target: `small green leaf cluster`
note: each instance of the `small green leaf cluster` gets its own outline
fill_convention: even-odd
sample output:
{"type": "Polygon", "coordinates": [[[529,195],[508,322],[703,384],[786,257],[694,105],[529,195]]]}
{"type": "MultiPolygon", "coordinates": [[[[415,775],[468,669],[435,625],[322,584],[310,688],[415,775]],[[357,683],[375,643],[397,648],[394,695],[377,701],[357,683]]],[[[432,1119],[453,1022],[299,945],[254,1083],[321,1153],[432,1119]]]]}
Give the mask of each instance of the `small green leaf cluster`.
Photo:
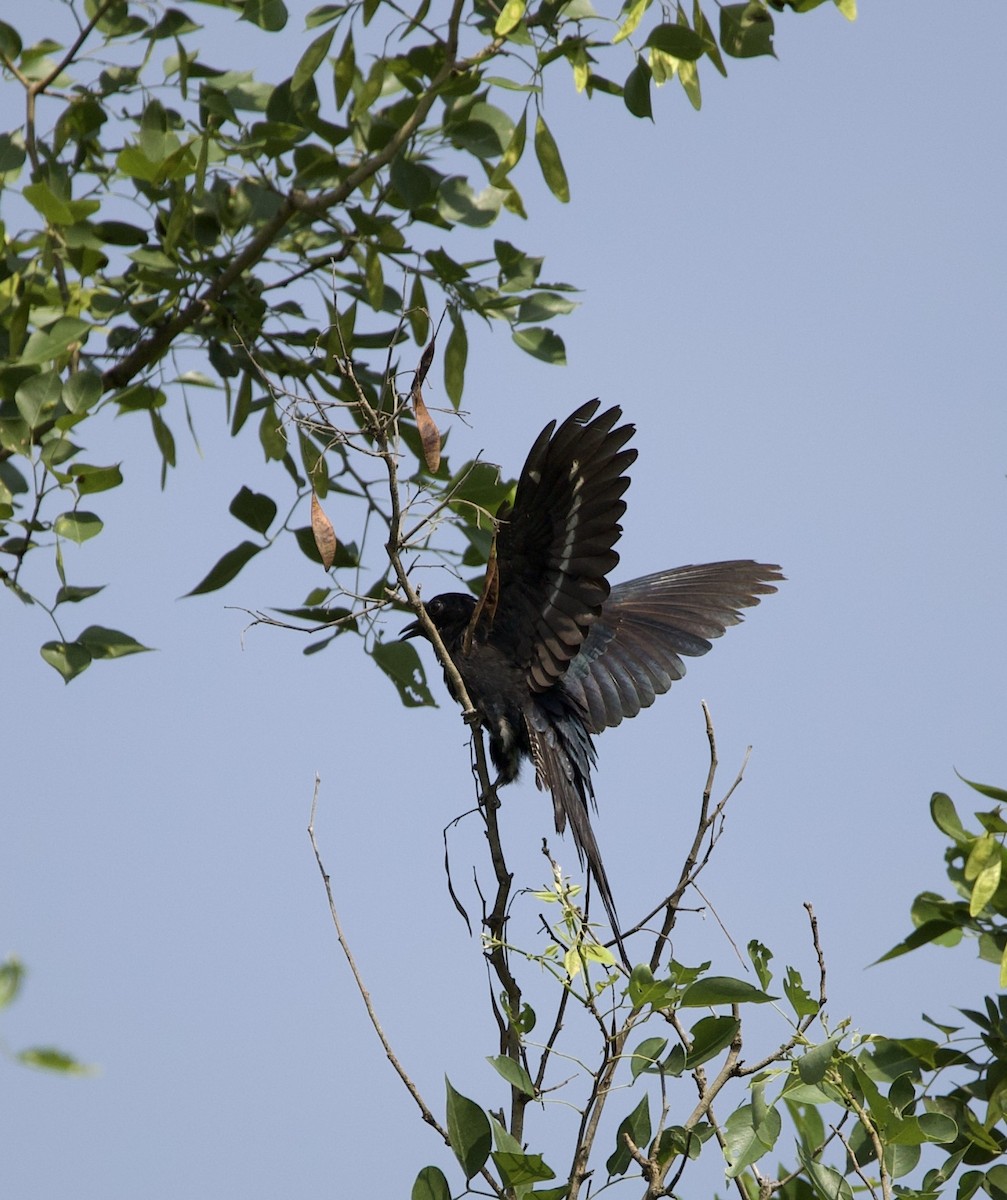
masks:
{"type": "MultiPolygon", "coordinates": [[[[66,1052],[50,1046],[34,1046],[13,1053],[9,1056],[21,1064],[58,1073],[80,1075],[91,1073],[91,1069],[66,1052]]],[[[20,994],[25,978],[25,968],[18,958],[10,957],[0,965],[0,1010],[7,1008],[20,994]]]]}
{"type": "MultiPolygon", "coordinates": [[[[608,1100],[620,1110],[603,1162],[606,1179],[643,1178],[648,1198],[689,1194],[685,1172],[709,1151],[721,1159],[725,1176],[745,1197],[852,1200],[855,1193],[920,1200],[952,1195],[961,1200],[980,1194],[997,1199],[1007,1184],[1007,996],[987,997],[982,1007],[960,1009],[969,1025],[942,1023],[924,1015],[935,1036],[860,1036],[847,1021],[831,1028],[824,1013],[824,964],[813,918],[822,992],[816,999],[796,968],[788,965],[774,996],[771,951],[755,939],[746,948],[758,986],[745,979],[711,973],[711,962],[690,966],[672,959],[659,975],[648,963],[639,963],[627,977],[605,965],[605,978],[591,986],[581,942],[601,948],[575,905],[576,888],[557,877],[555,885],[533,895],[562,909],[546,953],[520,957],[547,965],[563,991],[560,1014],[571,1000],[596,1019],[605,1039],[600,1067],[582,1066],[579,1078],[571,1077],[571,1058],[557,1054],[559,1023],[545,1043],[531,1040],[541,1022],[525,1001],[512,1012],[515,985],[499,1001],[514,1040],[510,1052],[488,1059],[509,1090],[524,1136],[518,1140],[487,1108],[447,1087],[448,1138],[467,1182],[480,1176],[498,1196],[576,1197],[589,1173],[601,1178],[591,1156],[595,1111],[608,1100]],[[529,1105],[547,1122],[551,1104],[582,1106],[573,1094],[578,1082],[587,1086],[580,1143],[562,1160],[545,1132],[528,1133],[529,1105]],[[785,1039],[767,1052],[752,1050],[752,1034],[745,1031],[745,1005],[773,1006],[789,1027],[785,1039]]],[[[980,832],[967,832],[949,798],[941,792],[931,802],[933,820],[950,841],[947,871],[961,897],[944,913],[945,929],[926,928],[926,938],[908,938],[886,958],[934,941],[949,944],[946,933],[972,934],[999,963],[1007,898],[987,886],[981,909],[973,897],[993,857],[974,848],[991,835],[999,848],[1006,830],[998,809],[977,814],[980,832]]],[[[448,1197],[450,1185],[438,1167],[421,1170],[412,1196],[448,1197]]],[[[969,782],[971,787],[1001,804],[1007,797],[1003,790],[969,782]]]]}
{"type": "Polygon", "coordinates": [[[910,910],[915,930],[878,960],[883,962],[929,943],[947,946],[957,945],[965,935],[976,939],[980,958],[1000,964],[999,987],[1007,989],[1007,873],[1003,870],[1007,851],[1004,844],[1007,824],[1000,807],[1007,802],[1007,790],[962,779],[973,790],[997,802],[996,809],[974,813],[981,830],[974,832],[965,829],[950,797],[943,792],[933,793],[930,804],[931,818],[939,830],[951,840],[945,854],[948,876],[958,899],[948,899],[928,890],[917,896],[910,910]]]}

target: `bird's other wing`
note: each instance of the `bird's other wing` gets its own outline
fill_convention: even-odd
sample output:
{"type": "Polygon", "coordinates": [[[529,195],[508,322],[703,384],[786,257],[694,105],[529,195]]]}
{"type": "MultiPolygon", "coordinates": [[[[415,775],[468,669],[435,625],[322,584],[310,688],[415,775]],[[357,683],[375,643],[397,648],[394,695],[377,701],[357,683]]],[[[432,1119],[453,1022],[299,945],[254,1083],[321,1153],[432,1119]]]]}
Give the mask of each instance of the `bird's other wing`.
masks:
{"type": "Polygon", "coordinates": [[[540,694],[553,686],[579,651],[610,590],[606,576],[619,560],[613,548],[621,532],[619,521],[626,507],[621,497],[630,482],[625,472],[636,457],[636,450],[622,448],[635,431],[631,424],[615,427],[623,413],[615,406],[596,416],[599,401],[593,400],[580,407],[556,428],[555,421],[546,426],[531,449],[519,479],[512,508],[501,517],[497,539],[498,598],[481,634],[524,670],[530,691],[540,694]]]}
{"type": "Polygon", "coordinates": [[[562,686],[587,715],[588,727],[593,734],[617,724],[648,706],[686,672],[681,656],[700,656],[711,650],[711,641],[742,620],[741,609],[759,604],[761,596],[774,593],[783,577],[778,566],[745,560],[683,566],[616,585],[563,678],[562,686]]]}

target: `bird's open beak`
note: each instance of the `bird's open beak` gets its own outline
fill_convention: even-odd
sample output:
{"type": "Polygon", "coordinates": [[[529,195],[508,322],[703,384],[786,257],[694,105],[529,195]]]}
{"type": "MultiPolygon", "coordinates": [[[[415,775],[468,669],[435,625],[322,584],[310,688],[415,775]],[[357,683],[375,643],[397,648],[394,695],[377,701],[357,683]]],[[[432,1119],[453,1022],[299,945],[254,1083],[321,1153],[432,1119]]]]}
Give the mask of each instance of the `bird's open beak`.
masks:
{"type": "Polygon", "coordinates": [[[404,627],[397,640],[401,642],[424,634],[419,620],[415,620],[404,627]]]}

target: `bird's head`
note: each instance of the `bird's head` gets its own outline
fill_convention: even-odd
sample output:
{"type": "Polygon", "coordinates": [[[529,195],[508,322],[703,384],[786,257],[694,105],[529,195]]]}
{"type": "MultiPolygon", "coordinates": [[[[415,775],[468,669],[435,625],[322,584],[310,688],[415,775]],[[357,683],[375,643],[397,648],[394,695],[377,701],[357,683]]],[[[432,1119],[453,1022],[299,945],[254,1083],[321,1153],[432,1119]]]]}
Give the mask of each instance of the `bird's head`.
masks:
{"type": "MultiPolygon", "coordinates": [[[[450,646],[460,640],[471,620],[476,601],[470,593],[444,593],[431,598],[424,606],[427,613],[446,645],[450,646]]],[[[399,640],[406,640],[419,636],[425,636],[420,621],[416,620],[407,625],[400,635],[399,640]]]]}

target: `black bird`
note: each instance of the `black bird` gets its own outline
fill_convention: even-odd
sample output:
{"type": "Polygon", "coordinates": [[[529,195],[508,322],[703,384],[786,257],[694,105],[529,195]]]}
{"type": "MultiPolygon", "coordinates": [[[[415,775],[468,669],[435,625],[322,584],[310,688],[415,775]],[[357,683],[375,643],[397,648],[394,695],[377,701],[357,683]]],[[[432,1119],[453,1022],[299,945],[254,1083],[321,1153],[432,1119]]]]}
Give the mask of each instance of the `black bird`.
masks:
{"type": "MultiPolygon", "coordinates": [[[[596,759],[592,735],[635,715],[686,673],[681,656],[699,656],[711,649],[711,640],[742,619],[739,609],[755,605],[783,578],[779,567],[746,560],[673,568],[610,587],[607,577],[620,558],[613,548],[620,535],[628,470],[638,452],[623,448],[636,430],[631,424],[616,426],[623,413],[615,406],[597,415],[598,399],[582,405],[558,427],[550,421],[533,445],[521,474],[511,509],[498,513],[495,580],[489,571],[482,601],[466,593],[442,593],[424,604],[489,735],[491,757],[502,784],[516,780],[523,758],[534,763],[537,787],[551,791],[557,831],[562,833],[569,821],[582,865],[586,857],[621,950],[622,942],[612,893],[590,821],[589,802],[596,804],[590,773],[596,759]]],[[[418,620],[404,629],[403,639],[423,634],[418,620]]]]}

